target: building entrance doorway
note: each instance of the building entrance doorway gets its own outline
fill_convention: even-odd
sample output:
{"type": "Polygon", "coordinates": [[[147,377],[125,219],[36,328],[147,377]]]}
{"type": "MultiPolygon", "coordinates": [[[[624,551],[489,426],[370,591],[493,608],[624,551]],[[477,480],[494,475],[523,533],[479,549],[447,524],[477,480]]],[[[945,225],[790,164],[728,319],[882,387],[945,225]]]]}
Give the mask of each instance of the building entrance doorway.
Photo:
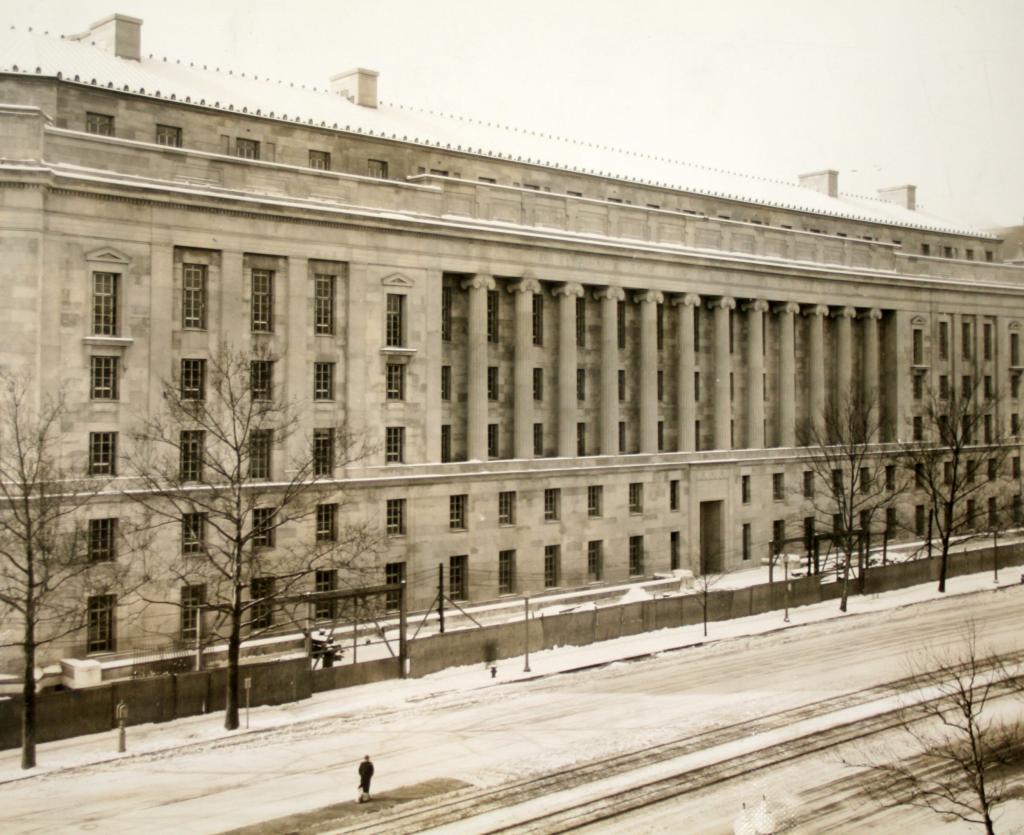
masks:
{"type": "Polygon", "coordinates": [[[700,503],[700,570],[701,574],[719,573],[724,569],[724,562],[723,501],[704,501],[700,503]]]}

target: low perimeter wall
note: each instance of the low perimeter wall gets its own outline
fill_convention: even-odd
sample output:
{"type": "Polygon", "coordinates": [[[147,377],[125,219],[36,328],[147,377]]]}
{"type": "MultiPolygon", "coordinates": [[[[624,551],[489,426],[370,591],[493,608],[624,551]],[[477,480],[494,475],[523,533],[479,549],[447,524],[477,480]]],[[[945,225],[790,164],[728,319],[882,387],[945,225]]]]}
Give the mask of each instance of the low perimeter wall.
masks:
{"type": "MultiPolygon", "coordinates": [[[[531,653],[561,646],[580,646],[654,630],[702,623],[706,596],[708,622],[736,619],[785,607],[785,584],[778,582],[733,590],[725,589],[664,598],[582,612],[531,618],[528,623],[506,623],[421,638],[409,644],[410,674],[418,678],[452,666],[489,662],[522,655],[527,639],[531,653]]],[[[128,707],[128,725],[166,721],[225,709],[226,669],[218,669],[120,681],[80,690],[44,691],[37,696],[39,743],[116,729],[116,705],[123,700],[128,707]]],[[[250,706],[291,703],[324,691],[398,678],[398,660],[389,658],[311,671],[307,657],[242,665],[241,679],[250,678],[250,706]]],[[[872,594],[938,580],[940,569],[939,557],[871,568],[865,579],[865,592],[872,594]]],[[[789,605],[794,608],[840,597],[839,583],[821,584],[819,576],[792,579],[789,605]]],[[[20,746],[21,698],[0,699],[0,750],[20,746]]],[[[992,547],[950,555],[949,577],[994,569],[992,547]]],[[[1007,569],[1024,564],[1024,544],[999,546],[999,567],[1007,569]]],[[[852,580],[849,593],[858,593],[858,582],[852,580]]]]}

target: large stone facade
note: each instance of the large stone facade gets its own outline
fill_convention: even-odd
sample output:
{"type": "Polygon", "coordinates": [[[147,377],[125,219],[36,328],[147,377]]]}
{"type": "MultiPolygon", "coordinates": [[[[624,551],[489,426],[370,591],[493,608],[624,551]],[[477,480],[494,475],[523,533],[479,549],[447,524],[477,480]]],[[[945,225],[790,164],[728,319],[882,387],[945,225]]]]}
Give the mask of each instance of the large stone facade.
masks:
{"type": "MultiPolygon", "coordinates": [[[[907,439],[920,406],[913,377],[958,376],[966,355],[1007,394],[993,410],[996,424],[1008,430],[1023,407],[1011,382],[1020,369],[1010,347],[1024,317],[1024,268],[1004,262],[999,239],[929,219],[895,222],[843,204],[829,175],[805,181],[820,210],[703,193],[492,152],[363,131],[259,112],[196,96],[110,83],[86,64],[37,73],[5,65],[0,78],[0,194],[4,258],[0,262],[0,365],[32,370],[41,391],[63,389],[72,412],[62,434],[68,459],[84,460],[89,432],[111,431],[126,439],[139,417],[159,407],[160,381],[175,374],[182,358],[206,356],[221,341],[248,346],[254,270],[274,272],[273,333],[264,341],[278,358],[286,397],[303,403],[304,429],[337,422],[369,437],[375,452],[322,488],[357,496],[359,511],[383,524],[387,499],[405,499],[405,533],[391,537],[381,564],[404,564],[413,609],[430,605],[438,564],[465,554],[470,600],[626,579],[680,568],[729,570],[766,555],[776,520],[787,520],[794,535],[813,510],[797,489],[773,492],[773,475],[796,488],[808,466],[796,430],[831,400],[859,387],[875,396],[882,416],[881,444],[907,439]],[[118,324],[113,336],[92,333],[93,275],[118,276],[118,324]],[[182,309],[184,273],[195,264],[205,268],[207,295],[204,327],[187,327],[182,309]],[[119,396],[114,401],[90,399],[90,357],[119,357],[119,396]],[[317,276],[333,276],[336,328],[324,336],[312,326],[317,276]],[[336,363],[333,400],[312,402],[314,361],[336,363]],[[400,464],[385,462],[385,427],[405,428],[400,464]],[[401,338],[386,333],[388,296],[402,297],[401,338]],[[466,524],[453,530],[449,508],[451,495],[467,495],[466,524]],[[511,588],[499,588],[499,553],[515,551],[511,588]],[[401,397],[388,397],[388,365],[404,369],[401,397]],[[514,492],[514,519],[499,523],[499,493],[514,492]]],[[[145,627],[118,634],[118,650],[152,642],[154,631],[176,639],[176,614],[150,607],[145,627]]],[[[53,648],[55,656],[84,654],[83,636],[53,648]]],[[[992,491],[1020,490],[1014,480],[999,478],[992,491]]],[[[907,495],[900,513],[912,514],[915,498],[907,495]]],[[[914,196],[899,192],[908,212],[914,196]]]]}

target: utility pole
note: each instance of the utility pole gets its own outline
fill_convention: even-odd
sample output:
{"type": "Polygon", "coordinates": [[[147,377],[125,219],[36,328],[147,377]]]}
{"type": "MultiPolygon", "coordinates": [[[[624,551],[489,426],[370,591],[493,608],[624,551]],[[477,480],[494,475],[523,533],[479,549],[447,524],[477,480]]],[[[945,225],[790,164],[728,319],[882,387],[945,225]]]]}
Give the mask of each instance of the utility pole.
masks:
{"type": "Polygon", "coordinates": [[[445,630],[444,613],[444,570],[443,563],[439,563],[438,568],[438,608],[439,632],[443,635],[445,630]]]}
{"type": "Polygon", "coordinates": [[[403,577],[401,582],[401,586],[398,591],[398,674],[400,678],[406,678],[406,668],[408,665],[408,655],[409,649],[406,645],[405,640],[405,613],[406,609],[405,594],[405,578],[403,577]]]}
{"type": "Polygon", "coordinates": [[[525,650],[524,654],[525,658],[524,668],[524,672],[531,672],[529,661],[529,598],[528,595],[524,597],[524,638],[525,650]]]}

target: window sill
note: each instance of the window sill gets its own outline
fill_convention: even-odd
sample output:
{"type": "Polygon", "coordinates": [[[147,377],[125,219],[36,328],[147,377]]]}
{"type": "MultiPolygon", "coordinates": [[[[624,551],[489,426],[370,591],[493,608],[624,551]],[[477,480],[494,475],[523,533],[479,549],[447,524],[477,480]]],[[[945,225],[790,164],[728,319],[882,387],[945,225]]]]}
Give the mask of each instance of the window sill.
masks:
{"type": "Polygon", "coordinates": [[[413,348],[393,346],[384,346],[380,349],[380,353],[386,357],[388,361],[399,364],[407,364],[411,358],[415,356],[417,349],[413,348]]]}
{"type": "Polygon", "coordinates": [[[131,346],[134,342],[134,339],[130,337],[106,336],[102,335],[91,335],[83,337],[82,342],[86,345],[107,348],[117,348],[124,349],[131,346]]]}

